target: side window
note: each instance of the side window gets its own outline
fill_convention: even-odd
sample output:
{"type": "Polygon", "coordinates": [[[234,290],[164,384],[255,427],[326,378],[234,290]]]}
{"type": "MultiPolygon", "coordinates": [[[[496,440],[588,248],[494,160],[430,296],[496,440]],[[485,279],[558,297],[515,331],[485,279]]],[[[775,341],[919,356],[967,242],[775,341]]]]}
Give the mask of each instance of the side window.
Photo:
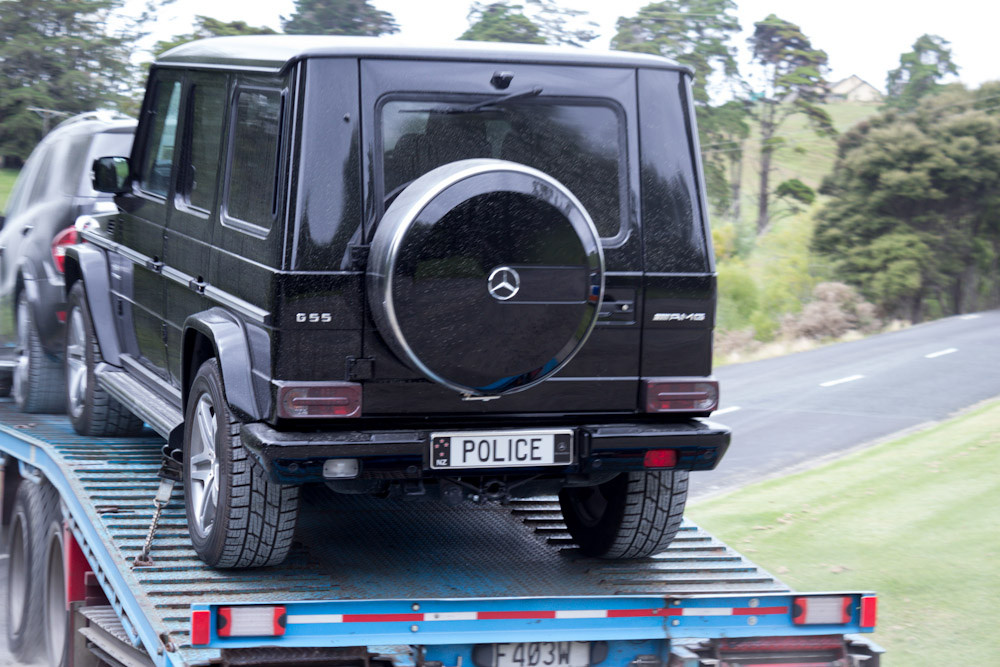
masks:
{"type": "Polygon", "coordinates": [[[156,84],[152,122],[145,144],[145,151],[142,161],[140,188],[146,192],[163,196],[167,195],[169,188],[171,169],[175,143],[180,100],[181,86],[179,81],[161,81],[156,84]]]}
{"type": "Polygon", "coordinates": [[[202,78],[191,87],[189,99],[189,159],[185,165],[184,192],[187,201],[190,205],[207,211],[213,208],[219,165],[219,158],[224,118],[226,98],[225,78],[220,76],[214,84],[202,78]]]}
{"type": "Polygon", "coordinates": [[[269,229],[277,212],[279,159],[282,107],[282,95],[278,90],[238,89],[236,100],[230,152],[226,195],[226,214],[229,218],[245,222],[263,229],[269,229]]]}

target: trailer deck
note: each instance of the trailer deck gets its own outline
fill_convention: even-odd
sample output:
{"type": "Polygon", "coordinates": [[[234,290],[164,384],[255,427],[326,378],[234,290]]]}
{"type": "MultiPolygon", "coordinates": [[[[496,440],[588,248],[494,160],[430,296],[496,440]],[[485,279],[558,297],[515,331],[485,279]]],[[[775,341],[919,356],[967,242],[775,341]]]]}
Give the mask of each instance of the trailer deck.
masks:
{"type": "MultiPolygon", "coordinates": [[[[713,595],[747,599],[745,605],[767,607],[753,596],[788,596],[791,592],[783,583],[695,525],[686,522],[671,548],[654,558],[630,562],[610,562],[581,557],[563,526],[557,503],[550,499],[512,502],[506,506],[461,506],[337,495],[318,488],[306,490],[294,550],[282,566],[255,570],[214,570],[197,558],[187,534],[182,491],[179,484],[163,514],[152,546],[150,567],[133,566],[151,523],[162,442],[157,436],[95,439],[76,435],[65,416],[22,415],[7,401],[0,402],[0,450],[18,459],[26,476],[39,469],[64,497],[66,519],[134,646],[144,646],[156,664],[200,664],[219,656],[218,649],[192,646],[192,610],[251,603],[288,605],[289,645],[315,645],[320,631],[331,646],[357,646],[363,622],[337,636],[331,628],[347,626],[345,613],[397,621],[379,626],[380,637],[393,644],[416,629],[400,611],[413,612],[423,606],[420,619],[471,623],[487,597],[493,609],[529,609],[508,614],[508,618],[560,636],[595,637],[592,622],[549,627],[537,619],[584,618],[596,599],[604,600],[604,616],[636,616],[635,606],[646,608],[649,622],[665,627],[664,601],[696,598],[711,608],[713,595]],[[444,616],[432,619],[431,609],[443,610],[444,616]],[[532,619],[531,608],[549,614],[532,619]]],[[[681,636],[711,636],[711,617],[722,615],[713,606],[699,631],[681,636]]],[[[461,626],[437,624],[474,642],[485,637],[461,626]]],[[[444,643],[443,637],[421,632],[419,642],[444,643]]],[[[781,618],[786,625],[790,602],[785,597],[781,618]]]]}

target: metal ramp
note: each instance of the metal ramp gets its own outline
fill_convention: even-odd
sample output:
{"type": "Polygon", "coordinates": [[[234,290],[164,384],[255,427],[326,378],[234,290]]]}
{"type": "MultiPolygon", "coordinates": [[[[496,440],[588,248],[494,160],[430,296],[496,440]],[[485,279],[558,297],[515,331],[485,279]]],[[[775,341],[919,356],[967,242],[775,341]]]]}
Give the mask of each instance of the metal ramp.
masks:
{"type": "Polygon", "coordinates": [[[156,437],[94,439],[76,435],[65,416],[22,415],[7,401],[0,402],[0,450],[40,470],[61,491],[72,528],[133,644],[144,646],[157,665],[201,664],[217,657],[219,652],[190,646],[191,605],[336,600],[455,599],[630,595],[683,596],[788,593],[787,586],[696,526],[687,522],[667,552],[646,560],[618,563],[585,558],[578,553],[563,525],[557,503],[547,499],[511,502],[509,506],[473,506],[454,508],[431,502],[408,502],[335,495],[321,488],[306,491],[294,549],[283,566],[250,570],[214,570],[200,562],[189,542],[180,488],[165,509],[151,550],[152,566],[136,567],[131,563],[142,547],[152,516],[162,440],[156,437]]]}

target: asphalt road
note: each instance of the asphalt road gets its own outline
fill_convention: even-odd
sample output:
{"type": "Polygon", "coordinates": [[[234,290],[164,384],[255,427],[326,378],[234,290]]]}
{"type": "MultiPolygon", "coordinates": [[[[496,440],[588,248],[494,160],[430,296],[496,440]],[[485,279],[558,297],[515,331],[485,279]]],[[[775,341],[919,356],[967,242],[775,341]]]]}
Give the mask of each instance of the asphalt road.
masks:
{"type": "Polygon", "coordinates": [[[730,449],[716,470],[692,474],[691,499],[701,498],[802,467],[921,424],[938,421],[959,410],[1000,395],[1000,309],[935,321],[895,332],[772,359],[718,368],[716,373],[721,385],[720,409],[711,417],[734,430],[730,449]]]}

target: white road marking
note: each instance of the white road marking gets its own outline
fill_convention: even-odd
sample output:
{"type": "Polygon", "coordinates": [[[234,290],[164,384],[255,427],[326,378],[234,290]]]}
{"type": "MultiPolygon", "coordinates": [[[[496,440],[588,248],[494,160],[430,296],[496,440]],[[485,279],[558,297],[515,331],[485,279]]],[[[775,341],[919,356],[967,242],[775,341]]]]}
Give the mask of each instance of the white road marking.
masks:
{"type": "Polygon", "coordinates": [[[971,320],[980,318],[980,315],[976,314],[967,314],[969,315],[964,315],[959,318],[962,320],[971,320]]]}
{"type": "Polygon", "coordinates": [[[716,411],[712,414],[715,416],[726,414],[738,411],[742,408],[739,406],[732,406],[716,411]]]}
{"type": "Polygon", "coordinates": [[[858,374],[860,375],[854,375],[847,377],[829,381],[820,384],[819,386],[824,387],[829,387],[858,380],[863,378],[866,376],[858,374]]]}
{"type": "Polygon", "coordinates": [[[957,348],[948,348],[936,352],[925,355],[925,358],[931,359],[950,354],[958,351],[957,348]]]}

